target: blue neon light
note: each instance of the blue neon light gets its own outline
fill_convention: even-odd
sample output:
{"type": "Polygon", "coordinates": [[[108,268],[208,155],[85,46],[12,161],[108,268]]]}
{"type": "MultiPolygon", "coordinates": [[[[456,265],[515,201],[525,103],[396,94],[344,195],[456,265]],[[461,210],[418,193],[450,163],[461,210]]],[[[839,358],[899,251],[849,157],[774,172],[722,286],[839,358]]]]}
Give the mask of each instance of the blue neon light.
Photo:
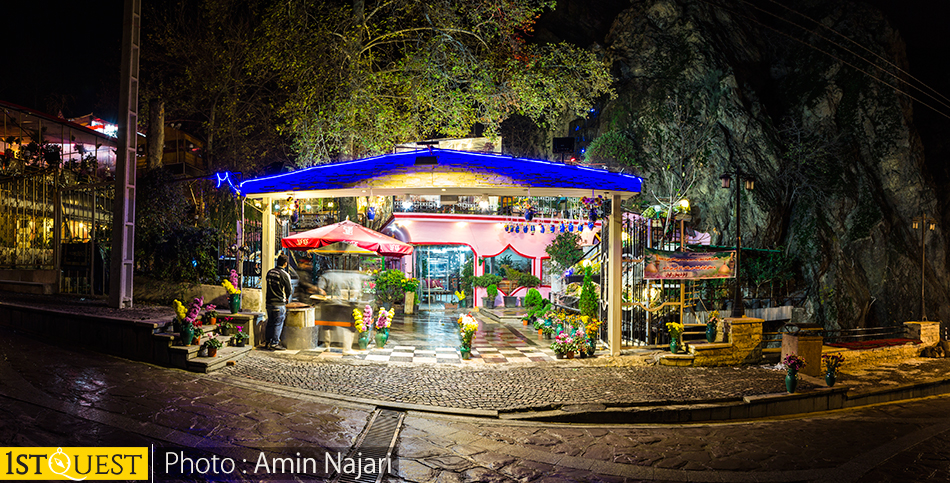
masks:
{"type": "Polygon", "coordinates": [[[434,149],[389,154],[357,160],[315,166],[297,171],[242,181],[239,186],[241,194],[248,195],[278,192],[347,189],[371,186],[372,178],[427,168],[414,166],[418,155],[433,155],[437,157],[439,166],[467,170],[484,170],[508,177],[517,184],[531,187],[598,190],[624,192],[641,192],[642,179],[636,176],[580,166],[541,160],[537,160],[490,154],[434,149]]]}
{"type": "Polygon", "coordinates": [[[234,186],[234,185],[230,177],[232,173],[228,172],[219,173],[215,173],[216,181],[216,189],[220,189],[220,188],[224,182],[228,182],[227,183],[232,191],[237,192],[238,188],[234,186]]]}

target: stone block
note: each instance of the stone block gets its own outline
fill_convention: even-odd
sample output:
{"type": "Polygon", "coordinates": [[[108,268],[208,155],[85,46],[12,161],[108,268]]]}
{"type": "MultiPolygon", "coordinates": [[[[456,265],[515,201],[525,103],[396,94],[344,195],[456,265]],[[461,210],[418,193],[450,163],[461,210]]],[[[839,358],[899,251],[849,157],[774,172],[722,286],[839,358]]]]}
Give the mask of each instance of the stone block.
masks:
{"type": "Polygon", "coordinates": [[[930,346],[936,344],[940,339],[939,333],[940,325],[940,321],[913,321],[904,323],[905,333],[905,337],[913,339],[920,339],[923,346],[930,346]]]}
{"type": "Polygon", "coordinates": [[[801,371],[802,373],[810,376],[817,377],[821,374],[821,351],[823,339],[821,336],[807,335],[798,335],[790,333],[784,333],[782,339],[782,347],[781,360],[784,360],[788,355],[795,354],[805,362],[805,366],[801,371]]]}

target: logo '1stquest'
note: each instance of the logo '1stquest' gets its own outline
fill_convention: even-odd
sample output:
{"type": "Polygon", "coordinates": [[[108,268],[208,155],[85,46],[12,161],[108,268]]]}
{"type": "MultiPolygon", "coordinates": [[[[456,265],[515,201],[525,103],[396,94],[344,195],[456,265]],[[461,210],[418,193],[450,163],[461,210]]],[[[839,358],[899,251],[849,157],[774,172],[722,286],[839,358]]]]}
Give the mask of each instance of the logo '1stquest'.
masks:
{"type": "Polygon", "coordinates": [[[149,447],[0,447],[0,480],[61,480],[65,481],[102,480],[149,480],[149,447]]]}

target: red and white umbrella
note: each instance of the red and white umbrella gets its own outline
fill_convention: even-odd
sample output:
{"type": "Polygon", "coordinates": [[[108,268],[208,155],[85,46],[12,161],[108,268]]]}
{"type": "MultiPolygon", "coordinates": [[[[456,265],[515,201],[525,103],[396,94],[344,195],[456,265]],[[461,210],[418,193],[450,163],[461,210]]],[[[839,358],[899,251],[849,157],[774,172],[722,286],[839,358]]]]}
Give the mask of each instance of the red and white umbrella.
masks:
{"type": "Polygon", "coordinates": [[[286,237],[281,240],[281,244],[285,248],[296,250],[308,250],[339,242],[345,242],[387,256],[404,256],[413,253],[413,246],[370,229],[351,221],[347,220],[286,237]]]}

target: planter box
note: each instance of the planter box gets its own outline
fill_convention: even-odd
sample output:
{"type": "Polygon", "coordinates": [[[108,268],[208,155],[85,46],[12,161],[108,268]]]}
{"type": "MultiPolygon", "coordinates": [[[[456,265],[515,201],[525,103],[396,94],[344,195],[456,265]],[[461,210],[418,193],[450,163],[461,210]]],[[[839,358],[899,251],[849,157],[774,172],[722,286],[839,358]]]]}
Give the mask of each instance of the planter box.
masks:
{"type": "Polygon", "coordinates": [[[482,297],[483,307],[488,308],[494,308],[494,298],[492,297],[482,297]]]}
{"type": "Polygon", "coordinates": [[[517,305],[517,297],[505,296],[504,299],[504,305],[509,308],[512,307],[516,307],[517,305]]]}

